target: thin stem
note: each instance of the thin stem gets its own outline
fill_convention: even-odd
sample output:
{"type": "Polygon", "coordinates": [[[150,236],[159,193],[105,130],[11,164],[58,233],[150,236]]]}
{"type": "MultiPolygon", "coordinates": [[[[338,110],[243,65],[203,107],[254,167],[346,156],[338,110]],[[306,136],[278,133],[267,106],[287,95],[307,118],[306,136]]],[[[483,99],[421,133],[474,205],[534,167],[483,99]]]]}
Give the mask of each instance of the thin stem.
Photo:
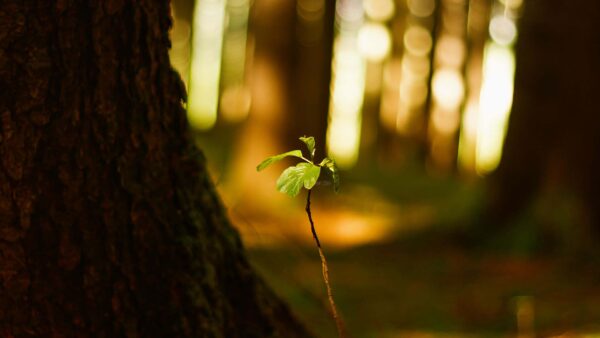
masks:
{"type": "Polygon", "coordinates": [[[308,159],[302,156],[299,158],[305,161],[305,162],[313,164],[313,161],[312,160],[308,160],[308,159]]]}
{"type": "Polygon", "coordinates": [[[309,189],[308,192],[307,197],[306,212],[308,216],[311,227],[312,234],[318,248],[320,249],[321,247],[320,242],[315,229],[311,211],[310,206],[310,199],[312,190],[309,189]]]}
{"type": "Polygon", "coordinates": [[[345,338],[346,336],[343,321],[339,316],[337,310],[333,297],[332,290],[330,285],[329,278],[328,267],[326,259],[321,247],[319,239],[317,235],[311,213],[310,204],[311,191],[309,188],[307,196],[306,211],[311,227],[312,234],[317,246],[319,253],[322,265],[322,272],[324,281],[326,286],[328,298],[332,312],[332,316],[336,323],[338,334],[340,338],[345,338]]]}

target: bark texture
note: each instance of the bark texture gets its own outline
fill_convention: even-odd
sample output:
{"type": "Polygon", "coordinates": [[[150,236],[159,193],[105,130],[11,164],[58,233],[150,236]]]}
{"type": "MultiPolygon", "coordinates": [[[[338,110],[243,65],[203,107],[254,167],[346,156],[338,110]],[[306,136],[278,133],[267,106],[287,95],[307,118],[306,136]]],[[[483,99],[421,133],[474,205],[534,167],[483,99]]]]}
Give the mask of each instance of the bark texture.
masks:
{"type": "Polygon", "coordinates": [[[289,311],[255,275],[244,256],[239,237],[228,223],[204,166],[203,155],[190,144],[182,103],[186,95],[178,75],[171,69],[168,58],[170,17],[168,1],[111,0],[107,1],[38,1],[6,0],[0,6],[0,337],[306,337],[306,332],[292,317],[289,311]]]}

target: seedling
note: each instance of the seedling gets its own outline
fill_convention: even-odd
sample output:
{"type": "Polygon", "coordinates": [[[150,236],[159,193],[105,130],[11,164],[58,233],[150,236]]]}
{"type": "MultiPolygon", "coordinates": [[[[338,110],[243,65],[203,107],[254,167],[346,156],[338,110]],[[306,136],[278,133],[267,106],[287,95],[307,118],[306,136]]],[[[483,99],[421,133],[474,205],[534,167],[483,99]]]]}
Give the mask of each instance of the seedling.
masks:
{"type": "Polygon", "coordinates": [[[332,183],[334,191],[338,193],[340,183],[339,176],[339,172],[335,163],[332,159],[326,157],[320,163],[315,164],[314,160],[315,150],[315,142],[314,137],[303,137],[298,138],[307,146],[310,159],[304,157],[301,150],[294,150],[267,158],[257,166],[257,171],[261,171],[273,163],[287,157],[296,157],[304,161],[284,170],[276,182],[276,186],[279,191],[293,197],[297,196],[303,186],[307,191],[306,211],[311,227],[311,231],[319,253],[322,265],[322,272],[331,309],[332,316],[336,324],[339,337],[346,337],[343,323],[337,312],[329,280],[328,265],[317,234],[315,228],[310,207],[311,205],[310,201],[312,189],[317,183],[323,168],[329,173],[328,180],[332,183]]]}

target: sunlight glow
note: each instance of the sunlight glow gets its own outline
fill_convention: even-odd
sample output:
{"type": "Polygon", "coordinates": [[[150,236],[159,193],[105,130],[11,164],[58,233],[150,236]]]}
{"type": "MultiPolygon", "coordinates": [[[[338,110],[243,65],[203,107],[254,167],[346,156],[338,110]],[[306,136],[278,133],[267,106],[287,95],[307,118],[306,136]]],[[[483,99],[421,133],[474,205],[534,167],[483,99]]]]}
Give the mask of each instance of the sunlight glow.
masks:
{"type": "Polygon", "coordinates": [[[338,0],[336,3],[336,23],[339,29],[340,33],[345,31],[349,33],[359,27],[363,20],[364,16],[364,12],[361,0],[338,0]]]}
{"type": "Polygon", "coordinates": [[[519,9],[523,0],[499,0],[491,9],[490,20],[488,24],[488,38],[483,48],[481,55],[479,51],[469,62],[467,71],[470,91],[463,114],[459,146],[458,161],[463,169],[484,175],[493,171],[500,163],[503,145],[510,112],[512,107],[515,65],[514,44],[517,38],[518,32],[515,20],[519,17],[519,9]]]}
{"type": "Polygon", "coordinates": [[[514,21],[504,15],[497,15],[491,19],[489,26],[489,33],[494,42],[500,45],[509,45],[514,42],[516,38],[517,32],[516,26],[514,21]]]}
{"type": "Polygon", "coordinates": [[[444,34],[438,39],[436,47],[436,57],[438,62],[443,65],[454,68],[461,68],[464,62],[466,53],[466,49],[465,42],[462,38],[448,34],[444,34]]]}
{"type": "Polygon", "coordinates": [[[418,56],[407,53],[402,57],[402,71],[403,77],[416,78],[421,79],[425,79],[429,76],[430,66],[429,59],[425,56],[418,56]]]}
{"type": "Polygon", "coordinates": [[[333,154],[335,157],[339,166],[347,168],[352,166],[356,162],[358,154],[358,147],[360,139],[360,120],[350,116],[344,116],[331,121],[331,124],[329,128],[328,139],[329,152],[333,154]]]}
{"type": "Polygon", "coordinates": [[[483,66],[483,74],[478,121],[476,156],[476,169],[479,174],[483,174],[493,171],[499,163],[508,120],[512,104],[514,80],[515,62],[514,51],[509,47],[499,45],[493,42],[488,42],[485,48],[483,66]]]}
{"type": "Polygon", "coordinates": [[[428,92],[428,87],[427,82],[429,71],[429,62],[427,57],[415,56],[409,54],[405,54],[402,60],[402,75],[399,87],[399,103],[396,121],[396,130],[401,133],[408,132],[409,127],[412,117],[412,111],[423,106],[426,100],[428,92]]]}
{"type": "Polygon", "coordinates": [[[371,216],[372,217],[366,217],[362,215],[350,213],[340,215],[334,220],[332,220],[333,234],[328,237],[328,241],[333,245],[349,247],[363,244],[380,241],[388,234],[389,230],[384,219],[371,216]]]}
{"type": "Polygon", "coordinates": [[[250,90],[246,87],[242,85],[234,85],[223,90],[220,101],[220,109],[223,116],[227,121],[235,123],[243,121],[248,115],[251,104],[251,97],[250,90]]]}
{"type": "Polygon", "coordinates": [[[435,9],[435,0],[407,0],[407,5],[411,14],[417,17],[427,17],[433,14],[433,12],[435,9]]]}
{"type": "Polygon", "coordinates": [[[401,83],[399,90],[401,100],[406,103],[408,107],[413,108],[420,106],[424,104],[427,97],[428,90],[427,86],[426,79],[415,78],[413,79],[407,79],[401,83]]]}
{"type": "Polygon", "coordinates": [[[439,2],[441,6],[440,11],[441,18],[433,57],[433,71],[431,79],[432,102],[431,106],[427,132],[429,147],[429,161],[430,169],[445,171],[451,171],[455,164],[454,160],[458,145],[456,134],[460,125],[460,110],[465,98],[465,87],[464,66],[466,54],[466,47],[464,27],[466,23],[466,13],[462,6],[463,0],[443,0],[439,2]]]}
{"type": "Polygon", "coordinates": [[[336,22],[338,30],[334,43],[332,70],[331,94],[329,112],[329,122],[327,132],[327,148],[329,156],[335,159],[338,165],[343,168],[350,168],[357,162],[361,135],[362,110],[365,86],[366,63],[359,50],[359,31],[363,19],[362,4],[361,0],[347,0],[338,2],[336,9],[336,22]]]}
{"type": "Polygon", "coordinates": [[[227,0],[226,15],[226,27],[223,42],[221,82],[220,86],[222,90],[220,101],[219,110],[224,120],[228,122],[235,123],[243,121],[248,115],[251,103],[251,98],[250,91],[245,84],[248,19],[250,2],[249,0],[227,0]]]}
{"type": "Polygon", "coordinates": [[[380,62],[389,54],[391,47],[391,36],[388,28],[382,24],[376,23],[369,23],[362,26],[358,34],[358,47],[361,53],[367,60],[375,62],[380,62]]]}
{"type": "Polygon", "coordinates": [[[438,108],[432,111],[431,122],[432,127],[434,128],[436,132],[450,136],[452,134],[457,131],[460,123],[460,118],[457,110],[446,110],[438,108]]]}
{"type": "Polygon", "coordinates": [[[413,55],[419,56],[423,56],[427,55],[430,51],[432,47],[432,39],[431,34],[428,30],[421,26],[417,25],[414,25],[407,29],[404,35],[404,45],[408,52],[413,55]]]}
{"type": "Polygon", "coordinates": [[[462,74],[456,69],[448,67],[444,67],[435,72],[432,81],[432,92],[437,104],[446,110],[453,111],[458,109],[464,97],[464,86],[462,74]]]}
{"type": "Polygon", "coordinates": [[[364,0],[363,7],[364,5],[365,14],[371,19],[377,21],[386,21],[392,18],[394,14],[395,10],[395,4],[393,0],[364,0]]]}
{"type": "Polygon", "coordinates": [[[365,76],[365,68],[364,61],[353,44],[345,43],[340,40],[335,49],[337,53],[334,59],[334,78],[332,86],[332,96],[330,104],[330,123],[328,127],[327,139],[328,151],[341,167],[350,167],[357,161],[360,137],[361,113],[362,106],[365,76]]]}
{"type": "Polygon", "coordinates": [[[384,64],[383,73],[383,81],[379,119],[382,126],[390,131],[394,131],[396,128],[396,117],[398,109],[399,90],[401,67],[401,58],[395,57],[384,64]]]}
{"type": "Polygon", "coordinates": [[[409,132],[411,128],[411,124],[416,114],[425,102],[429,91],[427,83],[430,70],[430,53],[432,46],[432,39],[431,34],[427,29],[422,26],[416,24],[408,27],[403,37],[405,52],[402,58],[402,62],[401,75],[399,89],[399,100],[396,118],[396,131],[400,133],[405,134],[409,132]]]}
{"type": "Polygon", "coordinates": [[[500,3],[504,4],[507,8],[514,10],[519,8],[522,5],[523,1],[524,0],[500,0],[500,3]]]}
{"type": "Polygon", "coordinates": [[[458,153],[458,162],[463,169],[472,170],[475,168],[475,153],[477,138],[477,134],[478,102],[474,100],[469,100],[466,105],[462,117],[458,153]]]}
{"type": "Polygon", "coordinates": [[[221,58],[224,26],[225,22],[225,0],[198,0],[195,6],[193,24],[193,38],[190,85],[188,99],[188,118],[191,126],[200,130],[206,130],[212,128],[216,121],[219,96],[219,86],[221,66],[221,58]]]}

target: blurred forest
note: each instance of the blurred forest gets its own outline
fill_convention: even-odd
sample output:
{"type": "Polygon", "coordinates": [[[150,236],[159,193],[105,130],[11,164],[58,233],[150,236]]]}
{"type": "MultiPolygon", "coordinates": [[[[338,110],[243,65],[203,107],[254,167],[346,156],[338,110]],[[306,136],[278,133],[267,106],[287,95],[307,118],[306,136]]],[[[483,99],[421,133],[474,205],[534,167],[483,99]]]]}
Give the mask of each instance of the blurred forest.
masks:
{"type": "Polygon", "coordinates": [[[334,294],[352,337],[600,337],[600,278],[597,255],[600,237],[600,141],[598,104],[600,55],[600,2],[587,0],[174,0],[171,61],[188,87],[187,112],[199,146],[205,152],[214,179],[250,254],[252,263],[318,337],[335,337],[320,276],[320,267],[303,209],[303,197],[293,201],[274,189],[279,169],[270,169],[259,175],[254,168],[264,157],[300,147],[299,136],[310,135],[317,139],[317,158],[332,156],[342,170],[342,192],[336,195],[318,187],[313,195],[313,217],[329,258],[334,294]]]}

